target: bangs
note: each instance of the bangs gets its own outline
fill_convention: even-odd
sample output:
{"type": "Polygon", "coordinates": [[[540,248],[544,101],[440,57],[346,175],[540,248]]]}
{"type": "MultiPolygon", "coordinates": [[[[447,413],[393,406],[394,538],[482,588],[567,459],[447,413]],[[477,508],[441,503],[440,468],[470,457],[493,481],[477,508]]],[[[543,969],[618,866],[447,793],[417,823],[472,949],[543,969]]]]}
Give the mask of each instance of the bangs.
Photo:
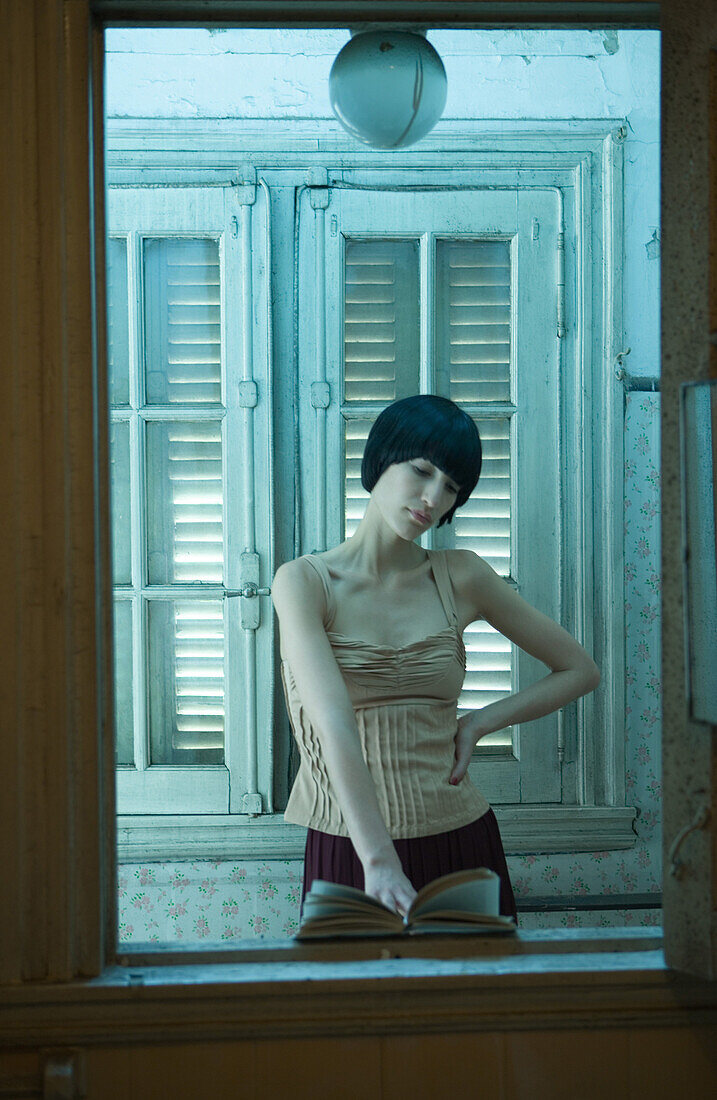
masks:
{"type": "Polygon", "coordinates": [[[423,432],[413,432],[411,437],[396,441],[396,453],[398,457],[392,458],[390,462],[402,462],[417,458],[424,458],[454,480],[459,490],[469,487],[469,494],[476,482],[480,468],[480,458],[476,453],[475,436],[454,423],[448,431],[428,428],[423,432]]]}
{"type": "Polygon", "coordinates": [[[482,464],[482,449],[478,429],[468,414],[449,399],[433,395],[416,395],[392,403],[383,410],[371,428],[362,460],[361,481],[365,490],[370,493],[387,466],[423,457],[457,483],[458,489],[456,503],[437,525],[451,521],[456,508],[464,504],[477,484],[482,464]]]}

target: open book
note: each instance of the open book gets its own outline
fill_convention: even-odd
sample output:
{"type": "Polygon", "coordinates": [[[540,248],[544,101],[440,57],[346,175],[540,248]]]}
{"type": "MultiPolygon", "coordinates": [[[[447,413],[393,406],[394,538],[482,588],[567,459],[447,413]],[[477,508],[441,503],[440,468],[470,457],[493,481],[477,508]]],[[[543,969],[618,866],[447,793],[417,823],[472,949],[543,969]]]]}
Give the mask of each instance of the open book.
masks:
{"type": "Polygon", "coordinates": [[[300,929],[296,935],[297,939],[328,938],[338,936],[374,936],[402,934],[460,932],[484,933],[511,932],[516,928],[514,918],[499,915],[499,877],[489,869],[479,868],[452,873],[430,882],[418,892],[405,918],[359,889],[315,879],[305,898],[300,929]]]}

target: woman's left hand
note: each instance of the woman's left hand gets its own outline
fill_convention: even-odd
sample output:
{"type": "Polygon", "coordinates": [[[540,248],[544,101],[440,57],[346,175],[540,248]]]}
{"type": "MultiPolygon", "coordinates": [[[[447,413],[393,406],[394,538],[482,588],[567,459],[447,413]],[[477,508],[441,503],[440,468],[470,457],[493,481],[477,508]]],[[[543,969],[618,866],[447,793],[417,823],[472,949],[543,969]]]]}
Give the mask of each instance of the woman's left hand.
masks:
{"type": "Polygon", "coordinates": [[[450,785],[457,785],[464,777],[471,760],[472,753],[478,741],[484,735],[479,726],[479,716],[477,712],[470,712],[461,717],[458,721],[458,726],[454,741],[455,747],[454,762],[449,779],[450,785]]]}

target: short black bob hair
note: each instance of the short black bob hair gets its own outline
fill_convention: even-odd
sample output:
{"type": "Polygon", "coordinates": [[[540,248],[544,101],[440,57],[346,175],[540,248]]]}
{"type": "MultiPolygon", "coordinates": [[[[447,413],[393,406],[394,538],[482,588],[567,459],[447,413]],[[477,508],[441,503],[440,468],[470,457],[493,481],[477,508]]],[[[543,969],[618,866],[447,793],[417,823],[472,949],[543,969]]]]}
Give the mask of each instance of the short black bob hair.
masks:
{"type": "Polygon", "coordinates": [[[364,489],[370,493],[383,473],[390,465],[423,457],[457,482],[459,489],[455,503],[441,518],[437,526],[452,522],[454,512],[466,502],[478,482],[482,461],[482,450],[479,432],[471,417],[451,400],[435,395],[416,395],[393,402],[382,411],[371,428],[362,459],[361,480],[364,489]]]}

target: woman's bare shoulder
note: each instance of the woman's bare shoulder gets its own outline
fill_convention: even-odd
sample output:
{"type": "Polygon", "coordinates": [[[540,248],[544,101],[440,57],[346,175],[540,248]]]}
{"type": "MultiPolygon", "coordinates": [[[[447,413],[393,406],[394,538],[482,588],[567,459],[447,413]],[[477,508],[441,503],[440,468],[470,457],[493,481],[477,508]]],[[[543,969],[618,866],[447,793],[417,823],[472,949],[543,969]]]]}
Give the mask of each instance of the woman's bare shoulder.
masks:
{"type": "Polygon", "coordinates": [[[288,603],[300,603],[308,597],[313,601],[319,600],[323,602],[323,587],[318,572],[307,562],[308,554],[281,564],[276,570],[272,583],[272,598],[275,606],[282,606],[288,603]]]}
{"type": "Polygon", "coordinates": [[[446,549],[446,560],[459,612],[463,614],[466,625],[482,616],[480,595],[482,586],[492,568],[474,551],[466,549],[446,549]]]}
{"type": "Polygon", "coordinates": [[[473,551],[466,549],[447,549],[445,552],[452,579],[463,580],[469,583],[486,575],[490,568],[483,558],[473,551]]]}
{"type": "Polygon", "coordinates": [[[300,558],[294,558],[281,564],[274,574],[274,584],[278,583],[282,590],[287,587],[294,587],[298,584],[303,585],[307,583],[311,586],[319,581],[319,575],[316,570],[311,567],[307,560],[310,554],[302,554],[300,558]]]}

